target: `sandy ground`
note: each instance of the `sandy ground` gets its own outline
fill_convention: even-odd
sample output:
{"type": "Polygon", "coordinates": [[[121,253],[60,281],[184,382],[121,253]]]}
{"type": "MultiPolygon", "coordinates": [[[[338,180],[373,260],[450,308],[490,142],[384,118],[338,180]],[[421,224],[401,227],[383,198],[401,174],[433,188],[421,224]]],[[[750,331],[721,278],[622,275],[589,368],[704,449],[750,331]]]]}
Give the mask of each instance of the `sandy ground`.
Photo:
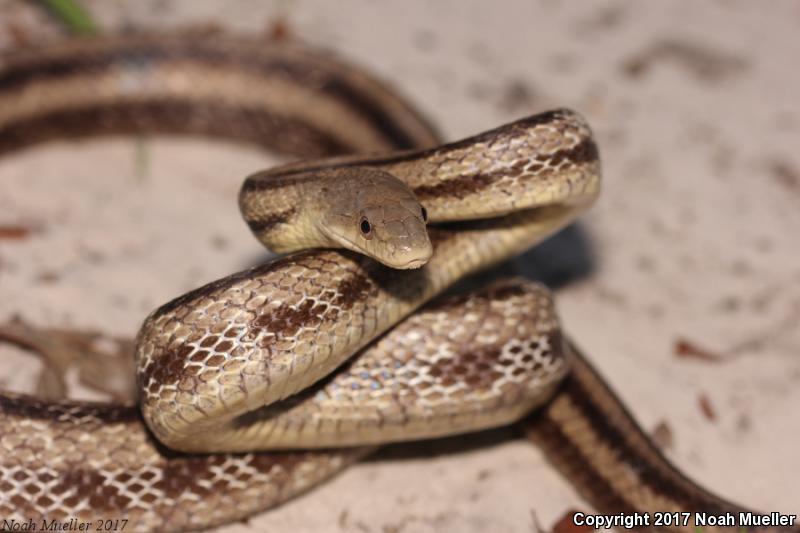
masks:
{"type": "MultiPolygon", "coordinates": [[[[239,32],[262,33],[279,21],[292,35],[335,51],[389,80],[430,116],[450,140],[553,106],[570,106],[586,114],[597,133],[604,163],[605,189],[600,203],[550,251],[533,256],[550,273],[591,271],[558,290],[558,304],[566,329],[586,349],[647,430],[666,423],[674,439],[667,455],[693,477],[727,497],[765,511],[799,511],[800,369],[800,154],[798,150],[800,75],[800,5],[795,2],[649,2],[503,2],[460,1],[384,3],[374,2],[136,1],[86,2],[104,29],[220,24],[239,32]],[[717,363],[676,357],[676,345],[682,339],[724,358],[717,363]]],[[[190,288],[246,267],[265,257],[239,218],[234,199],[242,176],[277,160],[240,147],[185,139],[116,139],[86,143],[57,143],[32,149],[0,160],[0,226],[23,225],[38,228],[27,239],[0,239],[0,320],[16,314],[35,324],[97,329],[132,336],[147,311],[190,288]]],[[[532,531],[534,514],[546,528],[572,507],[587,507],[532,446],[504,430],[390,449],[288,505],[220,531],[461,531],[532,531]]],[[[0,5],[4,46],[15,36],[38,40],[55,33],[41,16],[11,1],[0,5]]],[[[19,390],[29,386],[35,369],[19,351],[2,348],[2,386],[19,390]]]]}

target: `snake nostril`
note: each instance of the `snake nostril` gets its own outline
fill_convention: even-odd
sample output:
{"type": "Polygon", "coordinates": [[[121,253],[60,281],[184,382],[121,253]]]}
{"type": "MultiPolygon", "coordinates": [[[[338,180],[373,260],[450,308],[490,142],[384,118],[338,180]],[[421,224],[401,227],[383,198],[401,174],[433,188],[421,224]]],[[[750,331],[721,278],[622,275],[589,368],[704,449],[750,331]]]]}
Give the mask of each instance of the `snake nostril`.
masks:
{"type": "Polygon", "coordinates": [[[422,218],[424,222],[427,222],[428,218],[428,214],[426,209],[427,208],[423,207],[421,209],[422,218]]]}

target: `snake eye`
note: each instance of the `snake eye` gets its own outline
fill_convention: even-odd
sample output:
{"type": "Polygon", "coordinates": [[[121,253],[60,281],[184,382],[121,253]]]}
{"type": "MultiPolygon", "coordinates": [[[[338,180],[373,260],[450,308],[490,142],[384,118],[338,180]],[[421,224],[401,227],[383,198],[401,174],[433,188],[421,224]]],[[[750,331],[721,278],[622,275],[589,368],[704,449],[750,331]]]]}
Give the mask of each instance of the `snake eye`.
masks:
{"type": "Polygon", "coordinates": [[[365,237],[370,238],[371,236],[372,227],[370,223],[366,217],[362,217],[361,221],[360,222],[360,229],[362,233],[365,237]]]}
{"type": "Polygon", "coordinates": [[[427,222],[428,218],[428,214],[426,209],[427,208],[423,207],[421,209],[422,218],[424,222],[427,222]]]}

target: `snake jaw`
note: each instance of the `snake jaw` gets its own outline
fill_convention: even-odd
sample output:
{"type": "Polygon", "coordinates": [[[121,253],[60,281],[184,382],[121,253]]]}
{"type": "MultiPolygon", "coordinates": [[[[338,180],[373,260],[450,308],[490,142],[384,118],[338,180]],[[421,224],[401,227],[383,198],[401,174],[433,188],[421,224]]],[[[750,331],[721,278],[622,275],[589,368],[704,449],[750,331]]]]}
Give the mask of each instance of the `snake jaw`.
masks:
{"type": "Polygon", "coordinates": [[[426,264],[429,258],[430,257],[424,258],[411,260],[406,263],[402,265],[395,265],[392,267],[399,269],[416,269],[420,268],[426,264]]]}
{"type": "Polygon", "coordinates": [[[384,262],[386,265],[396,269],[417,269],[422,267],[429,261],[433,254],[433,248],[426,230],[424,233],[416,235],[412,238],[412,244],[398,246],[389,254],[393,259],[392,263],[384,262]]]}
{"type": "Polygon", "coordinates": [[[344,234],[332,230],[330,226],[322,224],[319,231],[331,240],[331,247],[339,247],[354,251],[360,254],[366,255],[388,267],[401,270],[420,268],[426,264],[433,254],[433,248],[426,231],[420,240],[412,245],[393,246],[379,237],[375,242],[367,241],[359,236],[353,239],[348,238],[344,234]]]}

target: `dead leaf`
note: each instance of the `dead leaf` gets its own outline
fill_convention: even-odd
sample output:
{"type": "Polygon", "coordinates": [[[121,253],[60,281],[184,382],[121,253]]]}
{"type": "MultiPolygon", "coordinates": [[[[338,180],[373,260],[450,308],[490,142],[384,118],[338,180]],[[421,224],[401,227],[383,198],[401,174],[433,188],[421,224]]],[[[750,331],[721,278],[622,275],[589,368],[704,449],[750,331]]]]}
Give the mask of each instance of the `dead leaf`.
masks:
{"type": "Polygon", "coordinates": [[[698,398],[698,401],[701,411],[707,420],[714,422],[717,418],[717,415],[715,410],[712,405],[709,397],[705,394],[701,393],[698,398]]]}
{"type": "Polygon", "coordinates": [[[589,533],[594,531],[593,527],[585,525],[579,526],[574,523],[575,514],[582,511],[574,509],[569,509],[558,521],[552,528],[552,533],[589,533]]]}
{"type": "Polygon", "coordinates": [[[28,237],[33,232],[33,228],[20,225],[10,225],[6,226],[0,226],[0,240],[22,240],[28,237]]]}
{"type": "Polygon", "coordinates": [[[677,357],[691,359],[696,359],[713,362],[718,362],[724,358],[721,355],[701,348],[697,346],[693,343],[685,339],[678,339],[674,345],[673,352],[677,357]]]}
{"type": "Polygon", "coordinates": [[[268,28],[267,33],[269,40],[276,42],[282,42],[288,40],[291,36],[288,24],[284,19],[278,18],[271,23],[268,28]]]}

